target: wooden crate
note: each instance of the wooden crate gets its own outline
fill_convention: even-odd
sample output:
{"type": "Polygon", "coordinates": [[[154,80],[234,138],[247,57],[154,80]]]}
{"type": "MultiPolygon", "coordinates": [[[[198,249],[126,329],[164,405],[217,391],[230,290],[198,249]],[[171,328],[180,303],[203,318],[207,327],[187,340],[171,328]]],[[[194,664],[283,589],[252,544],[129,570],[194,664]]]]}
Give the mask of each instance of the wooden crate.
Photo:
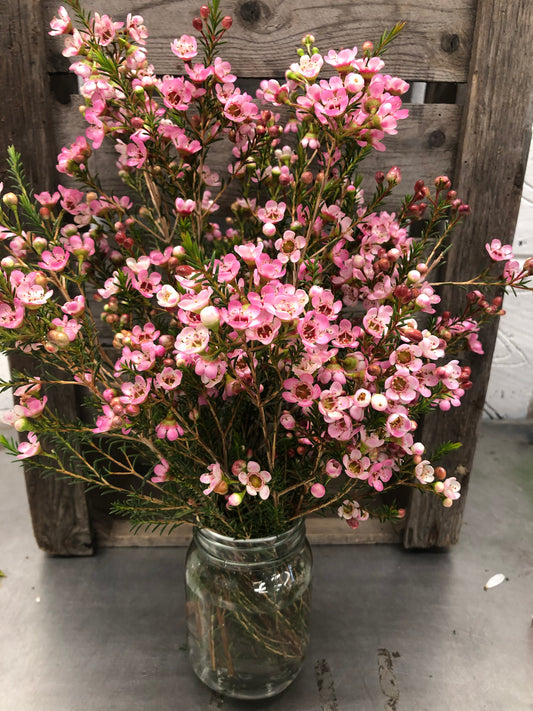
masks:
{"type": "MultiPolygon", "coordinates": [[[[238,75],[251,83],[267,76],[282,77],[304,32],[312,32],[320,49],[359,46],[401,19],[407,22],[406,29],[388,52],[387,72],[426,86],[424,103],[412,104],[409,119],[402,122],[398,136],[388,138],[386,154],[376,154],[365,164],[369,172],[400,165],[406,193],[418,177],[429,181],[438,174],[449,174],[460,196],[471,205],[473,215],[461,228],[456,249],[446,268],[445,280],[463,281],[473,276],[485,243],[496,237],[505,242],[512,241],[518,211],[532,123],[533,3],[529,0],[386,0],[373,5],[335,0],[313,3],[312,11],[304,0],[222,0],[224,10],[234,18],[230,41],[223,50],[238,75]]],[[[60,42],[47,36],[48,23],[60,3],[50,0],[11,0],[0,5],[0,81],[3,99],[0,124],[0,147],[13,143],[21,151],[31,179],[42,189],[53,189],[55,157],[60,146],[73,140],[80,120],[65,59],[60,54],[60,42]]],[[[425,443],[461,439],[463,447],[447,459],[448,471],[462,481],[463,495],[452,509],[444,509],[438,500],[414,490],[402,532],[388,527],[366,536],[371,540],[400,540],[408,547],[448,546],[458,539],[497,329],[495,321],[482,335],[485,357],[473,356],[474,385],[459,410],[429,417],[422,428],[425,443]]],[[[126,539],[114,522],[92,521],[82,488],[27,474],[28,493],[37,543],[46,551],[56,554],[91,554],[96,526],[102,541],[119,544],[126,539]]],[[[176,60],[168,50],[172,39],[187,31],[200,3],[192,0],[161,0],[155,4],[137,0],[87,0],[86,7],[122,18],[130,11],[142,14],[152,34],[148,46],[151,60],[160,74],[176,72],[176,60]]],[[[316,538],[330,542],[341,540],[337,521],[321,521],[316,538]]],[[[463,295],[444,293],[446,308],[458,308],[463,295]]],[[[76,402],[59,392],[57,399],[75,413],[76,402]]],[[[348,533],[350,540],[365,541],[365,534],[348,533]]]]}

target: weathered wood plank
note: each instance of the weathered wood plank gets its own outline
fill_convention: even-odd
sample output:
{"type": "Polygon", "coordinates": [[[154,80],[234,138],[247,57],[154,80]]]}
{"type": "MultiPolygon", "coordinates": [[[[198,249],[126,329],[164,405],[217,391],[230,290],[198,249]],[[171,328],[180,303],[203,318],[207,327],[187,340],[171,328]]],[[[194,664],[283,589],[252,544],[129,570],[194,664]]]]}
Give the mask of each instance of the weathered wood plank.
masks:
{"type": "MultiPolygon", "coordinates": [[[[309,518],[306,522],[307,537],[312,545],[331,545],[391,543],[400,543],[402,538],[402,524],[382,523],[374,519],[362,523],[356,531],[352,530],[336,517],[332,518],[309,518]]],[[[184,524],[170,533],[152,533],[143,531],[133,534],[126,520],[107,517],[94,519],[98,545],[105,547],[159,547],[188,546],[192,538],[192,526],[184,524]]]]}
{"type": "MultiPolygon", "coordinates": [[[[364,162],[364,174],[370,177],[364,184],[370,191],[373,187],[373,176],[377,170],[387,171],[392,165],[398,165],[402,172],[402,184],[397,192],[410,192],[416,180],[423,179],[429,182],[437,175],[451,174],[454,166],[462,111],[462,107],[450,104],[430,104],[426,105],[409,105],[410,117],[400,122],[397,135],[385,138],[386,153],[374,151],[364,162]]],[[[54,106],[54,125],[57,145],[68,145],[83,131],[86,125],[77,108],[81,97],[74,95],[68,105],[56,102],[54,106]]],[[[110,143],[94,154],[91,160],[92,170],[97,171],[106,189],[115,194],[122,194],[125,188],[117,173],[115,165],[117,155],[110,143]]],[[[220,143],[215,145],[208,161],[209,165],[223,176],[226,172],[230,157],[230,146],[220,143]]]]}
{"type": "MultiPolygon", "coordinates": [[[[483,246],[497,236],[504,243],[512,243],[520,202],[521,192],[531,134],[533,77],[530,70],[533,60],[533,4],[528,0],[479,0],[469,90],[457,167],[457,189],[460,196],[472,206],[472,216],[466,221],[457,237],[457,244],[446,270],[446,281],[460,281],[478,273],[488,259],[483,246]]],[[[472,366],[474,387],[466,394],[464,406],[458,410],[429,417],[424,426],[423,439],[430,444],[450,440],[463,442],[463,447],[447,459],[446,465],[450,474],[462,480],[463,496],[451,509],[444,509],[437,500],[415,492],[411,501],[404,542],[407,547],[447,546],[457,542],[476,443],[478,426],[484,403],[498,323],[492,322],[482,337],[485,353],[483,358],[473,355],[467,364],[472,366]]],[[[461,308],[464,296],[456,290],[444,294],[445,307],[455,312],[461,308]]]]}
{"type": "MultiPolygon", "coordinates": [[[[414,0],[374,3],[370,9],[368,4],[342,0],[332,2],[299,0],[222,0],[222,9],[234,18],[230,41],[223,49],[224,57],[229,60],[239,76],[280,76],[296,58],[295,53],[303,35],[309,32],[315,35],[319,48],[325,52],[330,48],[359,46],[366,40],[377,40],[383,31],[401,20],[407,21],[407,28],[391,49],[386,70],[412,80],[465,82],[467,75],[476,0],[428,0],[424,4],[414,0]]],[[[176,73],[179,63],[169,50],[170,41],[177,36],[191,32],[191,19],[199,13],[200,0],[88,0],[83,4],[92,10],[110,14],[116,19],[124,19],[128,12],[141,13],[152,36],[148,41],[149,57],[158,73],[176,73]]],[[[48,46],[50,66],[56,71],[66,63],[58,57],[60,41],[49,39],[48,46]]],[[[51,18],[57,10],[58,0],[45,0],[46,15],[51,18]]]]}
{"type": "MultiPolygon", "coordinates": [[[[41,0],[14,0],[0,5],[0,84],[5,105],[0,115],[0,150],[4,151],[11,142],[22,153],[28,176],[39,189],[51,189],[54,183],[55,152],[51,122],[48,86],[46,73],[41,0]]],[[[39,473],[26,471],[26,481],[34,531],[38,545],[49,553],[65,555],[86,555],[93,550],[83,489],[65,482],[41,478],[39,473]]],[[[56,406],[71,407],[71,401],[63,393],[54,397],[56,406]]],[[[11,362],[18,370],[27,367],[27,362],[14,357],[11,362]]],[[[0,175],[5,169],[5,159],[2,153],[0,175]]],[[[54,395],[49,394],[49,404],[53,403],[54,395]]]]}

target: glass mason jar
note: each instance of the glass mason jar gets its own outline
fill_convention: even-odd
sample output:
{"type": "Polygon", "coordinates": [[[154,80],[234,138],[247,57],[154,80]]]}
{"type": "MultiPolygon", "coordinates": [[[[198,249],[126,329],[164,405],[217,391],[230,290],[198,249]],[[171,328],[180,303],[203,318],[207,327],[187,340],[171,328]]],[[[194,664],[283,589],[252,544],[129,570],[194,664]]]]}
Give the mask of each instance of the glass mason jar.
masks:
{"type": "Polygon", "coordinates": [[[186,605],[189,655],[194,672],[210,688],[226,696],[244,699],[266,698],[282,692],[294,680],[301,668],[309,637],[312,555],[306,538],[304,520],[299,520],[295,526],[279,536],[244,540],[231,539],[208,529],[195,529],[186,562],[186,605]]]}

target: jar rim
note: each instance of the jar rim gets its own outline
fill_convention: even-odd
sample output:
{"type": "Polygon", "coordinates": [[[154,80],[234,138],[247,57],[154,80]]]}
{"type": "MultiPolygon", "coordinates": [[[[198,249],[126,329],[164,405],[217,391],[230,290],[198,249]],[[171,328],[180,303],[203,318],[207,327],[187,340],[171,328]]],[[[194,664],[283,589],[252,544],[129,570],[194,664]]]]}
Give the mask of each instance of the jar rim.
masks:
{"type": "Polygon", "coordinates": [[[207,538],[214,543],[236,547],[252,547],[267,546],[276,543],[280,543],[289,538],[305,527],[305,520],[303,517],[296,520],[292,526],[284,532],[270,536],[257,538],[244,538],[240,539],[225,535],[206,527],[194,527],[193,535],[207,538]]]}

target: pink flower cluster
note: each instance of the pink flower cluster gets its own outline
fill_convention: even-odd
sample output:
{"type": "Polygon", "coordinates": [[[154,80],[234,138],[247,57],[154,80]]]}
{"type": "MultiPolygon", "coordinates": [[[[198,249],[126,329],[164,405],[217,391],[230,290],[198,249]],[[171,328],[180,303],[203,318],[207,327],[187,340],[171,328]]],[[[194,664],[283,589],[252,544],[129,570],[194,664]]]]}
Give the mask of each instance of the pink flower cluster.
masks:
{"type": "MultiPolygon", "coordinates": [[[[402,178],[397,166],[375,175],[374,193],[362,191],[354,166],[360,151],[385,149],[383,142],[407,115],[401,99],[409,85],[385,73],[383,60],[367,45],[320,53],[310,35],[282,82],[265,80],[255,98],[239,88],[229,63],[218,56],[218,44],[232,22],[205,8],[193,24],[203,41],[185,33],[171,43],[171,52],[182,64],[183,74],[158,76],[148,60],[144,19],[130,15],[122,23],[95,12],[79,30],[63,6],[52,22],[52,36],[62,36],[81,88],[86,131],[58,154],[58,171],[74,179],[78,187],[59,185],[56,193],[39,192],[28,229],[20,221],[17,195],[7,193],[0,208],[0,237],[6,253],[0,264],[0,336],[6,349],[21,349],[62,370],[66,379],[88,390],[96,416],[83,433],[115,443],[120,451],[137,446],[143,481],[161,493],[161,510],[167,514],[179,500],[193,523],[259,519],[265,510],[282,523],[328,506],[353,528],[378,511],[375,495],[405,483],[435,492],[447,507],[460,495],[460,482],[435,464],[416,435],[420,418],[432,408],[458,407],[470,386],[470,369],[461,365],[458,354],[464,348],[481,354],[480,325],[501,312],[501,298],[485,299],[483,286],[524,287],[533,265],[515,263],[510,247],[493,238],[486,246],[492,263],[472,285],[460,314],[442,310],[434,274],[445,255],[451,230],[468,210],[442,175],[431,188],[420,181],[398,211],[378,209],[402,178]],[[92,172],[92,155],[106,142],[115,145],[118,173],[132,197],[109,194],[92,172]],[[224,140],[232,161],[223,175],[209,167],[211,147],[224,140]],[[429,213],[428,228],[415,238],[411,224],[429,213]],[[93,294],[106,332],[98,332],[90,306],[93,294]],[[239,186],[239,196],[225,203],[229,187],[239,186]],[[287,120],[275,112],[283,105],[287,120]]],[[[40,452],[39,432],[52,434],[40,381],[14,391],[19,400],[8,419],[19,431],[31,431],[18,456],[27,458],[40,452]]]]}

